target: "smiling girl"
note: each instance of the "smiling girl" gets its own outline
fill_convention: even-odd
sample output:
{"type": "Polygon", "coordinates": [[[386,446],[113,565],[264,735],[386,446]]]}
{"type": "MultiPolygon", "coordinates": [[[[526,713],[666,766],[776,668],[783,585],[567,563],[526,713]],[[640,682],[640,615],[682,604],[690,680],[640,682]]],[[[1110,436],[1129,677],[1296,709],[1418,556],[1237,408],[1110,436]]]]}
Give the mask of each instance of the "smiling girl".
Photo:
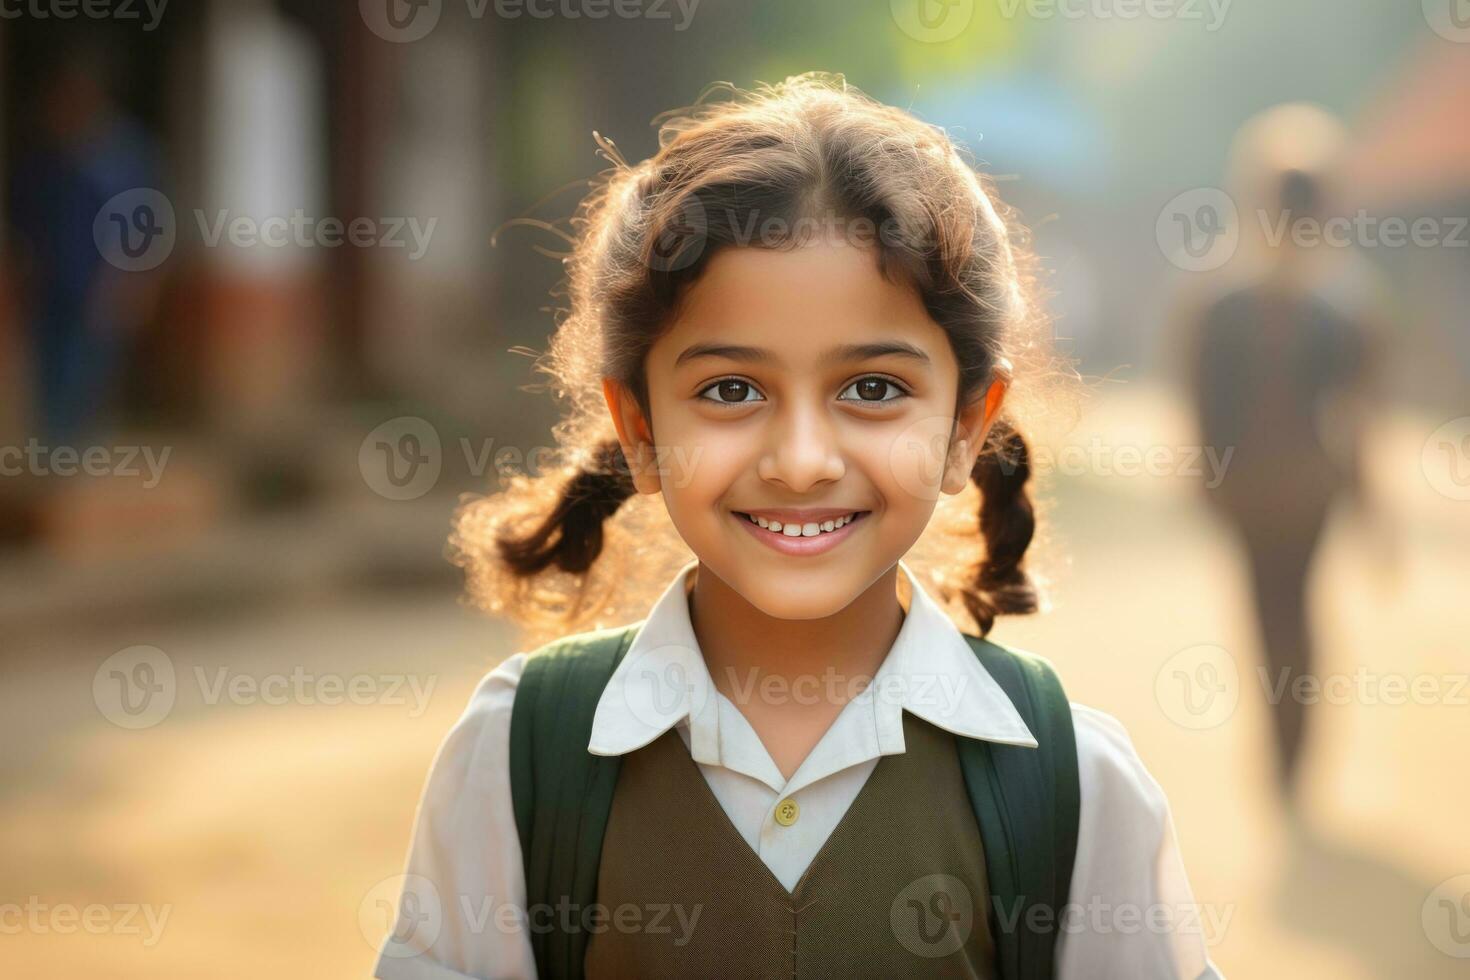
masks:
{"type": "Polygon", "coordinates": [[[568,268],[572,302],[543,363],[567,409],[555,432],[565,466],[543,475],[516,475],[503,492],[465,504],[452,543],[485,607],[523,623],[538,640],[487,674],[436,756],[416,820],[398,921],[377,962],[379,978],[884,976],[1126,978],[1219,976],[1209,962],[1165,798],[1114,718],[1068,700],[1049,661],[984,639],[998,615],[1036,612],[1040,597],[1022,562],[1035,530],[1021,407],[1063,369],[1050,361],[1018,226],[944,132],[855,91],[839,76],[812,73],[692,108],[664,122],[656,156],[631,166],[604,140],[613,167],[583,204],[568,268]]]}

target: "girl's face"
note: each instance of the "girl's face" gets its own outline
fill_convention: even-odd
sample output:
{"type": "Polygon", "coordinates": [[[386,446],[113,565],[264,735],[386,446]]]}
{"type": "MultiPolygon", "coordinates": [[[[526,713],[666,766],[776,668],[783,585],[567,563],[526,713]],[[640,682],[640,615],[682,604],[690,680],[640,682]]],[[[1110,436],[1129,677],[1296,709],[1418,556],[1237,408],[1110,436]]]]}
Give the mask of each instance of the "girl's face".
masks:
{"type": "Polygon", "coordinates": [[[653,436],[630,394],[610,380],[604,388],[640,492],[661,492],[675,528],[703,565],[765,614],[786,619],[820,619],[837,613],[895,566],[924,531],[941,492],[961,492],[1005,391],[1004,380],[955,415],[959,367],[945,332],[930,318],[914,289],[885,280],[870,248],[826,241],[785,251],[734,247],[718,252],[689,291],[676,319],[652,347],[646,361],[653,436]],[[782,531],[760,526],[751,517],[782,524],[782,531]]]}

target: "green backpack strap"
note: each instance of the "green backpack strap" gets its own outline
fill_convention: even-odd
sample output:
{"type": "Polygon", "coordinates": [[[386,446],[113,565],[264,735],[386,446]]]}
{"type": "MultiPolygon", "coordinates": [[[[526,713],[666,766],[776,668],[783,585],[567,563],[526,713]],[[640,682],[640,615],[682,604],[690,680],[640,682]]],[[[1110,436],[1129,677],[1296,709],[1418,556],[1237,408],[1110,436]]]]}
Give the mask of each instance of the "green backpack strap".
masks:
{"type": "Polygon", "coordinates": [[[641,623],[579,634],[538,649],[526,659],[512,709],[509,745],[512,801],[524,865],[531,941],[540,978],[581,978],[589,932],[581,917],[595,901],[602,843],[622,756],[596,756],[588,751],[593,719],[601,694],[641,623]],[[567,931],[560,924],[567,903],[578,925],[567,931]]]}
{"type": "Polygon", "coordinates": [[[1039,744],[1034,748],[957,737],[962,770],[981,831],[992,902],[988,915],[996,942],[999,975],[1006,980],[1050,980],[1055,974],[1056,942],[1061,913],[1068,900],[1077,844],[1080,799],[1076,746],[1069,703],[1056,672],[1045,659],[966,634],[966,638],[982,665],[1004,690],[1039,744]]]}

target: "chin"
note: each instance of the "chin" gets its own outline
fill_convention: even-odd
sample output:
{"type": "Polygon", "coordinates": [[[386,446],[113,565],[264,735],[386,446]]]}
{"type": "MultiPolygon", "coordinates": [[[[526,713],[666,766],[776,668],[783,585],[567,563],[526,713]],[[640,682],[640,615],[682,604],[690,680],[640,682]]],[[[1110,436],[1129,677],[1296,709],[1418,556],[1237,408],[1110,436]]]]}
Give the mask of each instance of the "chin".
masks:
{"type": "Polygon", "coordinates": [[[854,600],[862,591],[851,578],[852,567],[829,567],[806,569],[799,567],[787,569],[751,568],[737,580],[728,582],[745,599],[767,616],[787,620],[819,620],[837,614],[854,600]]]}
{"type": "Polygon", "coordinates": [[[806,599],[786,593],[770,596],[770,602],[758,602],[748,596],[754,605],[771,618],[795,621],[816,620],[824,619],[835,615],[843,609],[853,597],[828,595],[818,599],[806,599]]]}

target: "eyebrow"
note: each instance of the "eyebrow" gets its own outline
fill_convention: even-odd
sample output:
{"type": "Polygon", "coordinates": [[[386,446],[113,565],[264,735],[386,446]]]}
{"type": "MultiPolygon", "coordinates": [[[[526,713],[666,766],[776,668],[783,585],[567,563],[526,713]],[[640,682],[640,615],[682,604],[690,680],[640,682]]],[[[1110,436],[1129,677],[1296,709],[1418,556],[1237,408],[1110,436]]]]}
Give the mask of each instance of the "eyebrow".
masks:
{"type": "MultiPolygon", "coordinates": [[[[819,358],[818,367],[866,360],[887,356],[900,356],[912,359],[926,365],[931,363],[930,357],[920,348],[904,341],[889,340],[869,343],[841,345],[830,349],[819,358]]],[[[704,357],[715,357],[754,363],[773,363],[780,359],[773,351],[764,348],[716,343],[695,343],[679,354],[675,362],[676,368],[685,362],[704,357]]]]}
{"type": "Polygon", "coordinates": [[[685,361],[694,360],[698,357],[722,357],[727,360],[751,361],[751,363],[761,363],[776,360],[776,355],[760,347],[741,347],[737,344],[690,344],[673,361],[673,366],[677,367],[685,361]]]}
{"type": "Polygon", "coordinates": [[[871,360],[877,357],[906,357],[929,364],[929,356],[912,344],[902,341],[879,341],[874,344],[845,344],[823,355],[822,364],[840,364],[858,360],[871,360]]]}

